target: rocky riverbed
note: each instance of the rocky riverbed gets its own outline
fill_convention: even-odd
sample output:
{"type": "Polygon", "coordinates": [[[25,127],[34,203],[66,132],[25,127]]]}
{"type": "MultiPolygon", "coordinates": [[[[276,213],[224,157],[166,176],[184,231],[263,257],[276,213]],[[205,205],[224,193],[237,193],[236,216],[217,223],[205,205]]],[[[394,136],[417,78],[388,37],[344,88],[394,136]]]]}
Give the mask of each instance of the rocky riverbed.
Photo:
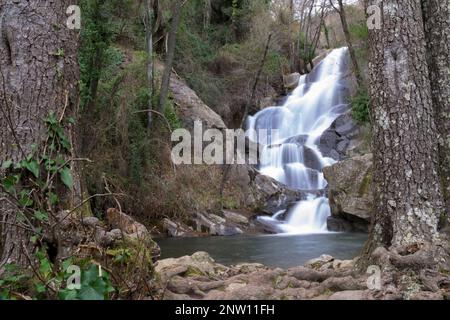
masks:
{"type": "Polygon", "coordinates": [[[372,274],[364,274],[356,271],[357,259],[349,260],[339,260],[327,255],[309,261],[306,265],[287,269],[275,268],[269,268],[261,264],[241,264],[229,267],[216,263],[206,252],[197,252],[191,256],[187,256],[176,259],[167,259],[158,261],[154,270],[159,274],[161,286],[160,298],[166,300],[385,300],[416,299],[437,300],[450,299],[449,289],[450,283],[449,277],[440,273],[423,274],[424,284],[417,285],[416,279],[410,279],[407,274],[402,274],[400,278],[395,277],[401,275],[393,271],[381,274],[380,283],[381,287],[377,288],[372,274]]]}

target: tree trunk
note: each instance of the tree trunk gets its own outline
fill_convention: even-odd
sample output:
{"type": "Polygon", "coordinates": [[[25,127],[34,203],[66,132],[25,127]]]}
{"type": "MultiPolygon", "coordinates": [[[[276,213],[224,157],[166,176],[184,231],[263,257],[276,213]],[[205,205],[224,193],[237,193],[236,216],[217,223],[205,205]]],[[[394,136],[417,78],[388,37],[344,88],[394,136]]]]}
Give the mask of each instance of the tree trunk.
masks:
{"type": "Polygon", "coordinates": [[[145,30],[146,36],[147,62],[147,79],[148,95],[147,110],[149,110],[148,115],[148,128],[150,129],[152,126],[153,114],[151,110],[153,109],[153,78],[154,74],[153,72],[154,68],[153,63],[153,21],[154,15],[153,0],[146,0],[145,30]]]}
{"type": "MultiPolygon", "coordinates": [[[[45,128],[43,120],[52,110],[60,117],[66,104],[65,115],[71,115],[76,108],[78,93],[77,83],[79,78],[77,55],[78,33],[66,27],[66,11],[69,6],[78,3],[72,0],[48,1],[25,1],[5,0],[0,9],[0,128],[0,164],[7,160],[20,161],[31,152],[33,144],[41,144],[45,136],[45,128]]],[[[24,250],[30,247],[30,234],[22,228],[16,227],[17,216],[13,206],[7,200],[5,194],[0,194],[0,212],[2,233],[1,238],[2,253],[0,267],[6,263],[14,263],[24,266],[30,264],[24,250]]]]}
{"type": "Polygon", "coordinates": [[[172,11],[172,19],[171,28],[168,35],[168,41],[167,56],[162,81],[160,93],[159,106],[159,113],[164,114],[165,105],[168,93],[174,58],[175,52],[176,42],[176,38],[181,16],[182,4],[182,0],[174,0],[172,11]]]}
{"type": "MultiPolygon", "coordinates": [[[[370,239],[366,248],[368,254],[378,246],[399,247],[420,243],[434,243],[437,238],[438,221],[442,210],[442,195],[437,171],[438,161],[437,129],[435,123],[428,70],[420,1],[414,0],[382,0],[383,22],[381,30],[371,30],[369,36],[369,56],[370,93],[372,103],[371,110],[373,133],[375,213],[370,239]]],[[[377,5],[380,1],[370,0],[369,5],[377,5]]]]}
{"type": "Polygon", "coordinates": [[[289,11],[288,32],[288,38],[289,52],[290,72],[295,72],[295,48],[292,36],[292,27],[294,20],[294,2],[295,1],[291,0],[289,2],[289,11]]]}
{"type": "Polygon", "coordinates": [[[210,27],[211,17],[212,9],[211,0],[204,0],[204,6],[203,23],[203,27],[205,31],[210,27]]]}
{"type": "Polygon", "coordinates": [[[446,222],[449,223],[450,215],[450,53],[450,0],[427,0],[422,2],[424,16],[425,34],[427,43],[428,55],[427,57],[429,68],[433,103],[436,115],[436,122],[440,135],[439,143],[440,163],[440,173],[446,205],[446,222]]]}
{"type": "Polygon", "coordinates": [[[348,27],[347,19],[344,6],[343,4],[343,0],[338,0],[339,7],[338,11],[340,18],[344,34],[352,64],[354,73],[356,77],[357,83],[359,87],[362,87],[364,83],[361,72],[356,55],[351,39],[350,33],[348,27]]]}

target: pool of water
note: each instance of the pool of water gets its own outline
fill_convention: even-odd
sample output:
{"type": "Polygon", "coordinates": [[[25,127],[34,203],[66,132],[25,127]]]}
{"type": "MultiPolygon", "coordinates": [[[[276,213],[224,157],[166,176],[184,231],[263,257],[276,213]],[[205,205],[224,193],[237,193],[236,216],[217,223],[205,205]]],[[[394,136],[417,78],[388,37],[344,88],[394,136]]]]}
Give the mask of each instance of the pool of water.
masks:
{"type": "Polygon", "coordinates": [[[162,249],[162,259],[169,258],[176,258],[200,251],[206,251],[219,263],[226,265],[232,265],[245,262],[250,263],[261,263],[267,266],[274,267],[288,268],[302,265],[311,259],[316,258],[323,254],[328,254],[338,259],[352,259],[359,254],[367,238],[367,234],[343,233],[334,233],[330,234],[296,235],[273,235],[199,238],[169,238],[156,240],[162,249]]]}

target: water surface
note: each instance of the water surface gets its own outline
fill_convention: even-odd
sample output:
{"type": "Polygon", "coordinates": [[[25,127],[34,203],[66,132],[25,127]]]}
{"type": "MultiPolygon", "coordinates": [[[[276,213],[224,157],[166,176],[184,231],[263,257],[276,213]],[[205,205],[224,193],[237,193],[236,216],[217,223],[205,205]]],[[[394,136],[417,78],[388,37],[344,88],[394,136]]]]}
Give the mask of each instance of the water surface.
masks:
{"type": "Polygon", "coordinates": [[[311,259],[316,258],[323,254],[328,254],[338,259],[351,259],[357,256],[362,249],[363,245],[367,238],[366,234],[342,233],[335,233],[333,234],[291,235],[238,236],[234,237],[181,238],[177,238],[161,239],[157,240],[162,250],[162,259],[169,258],[176,258],[187,255],[191,255],[196,252],[201,251],[206,251],[218,262],[225,265],[232,265],[245,262],[250,263],[261,263],[270,267],[276,267],[287,268],[302,265],[311,259]]]}

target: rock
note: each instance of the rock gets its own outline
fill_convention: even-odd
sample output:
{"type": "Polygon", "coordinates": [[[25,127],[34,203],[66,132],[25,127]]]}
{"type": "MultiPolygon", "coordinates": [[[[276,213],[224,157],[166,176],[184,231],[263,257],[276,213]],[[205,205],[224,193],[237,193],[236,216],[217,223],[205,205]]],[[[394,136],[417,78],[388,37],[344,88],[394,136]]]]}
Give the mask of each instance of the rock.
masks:
{"type": "Polygon", "coordinates": [[[180,274],[180,270],[182,271],[181,273],[187,273],[200,275],[204,275],[213,277],[221,274],[227,271],[228,269],[222,265],[216,264],[214,260],[205,252],[198,252],[190,256],[186,256],[179,258],[172,258],[158,261],[155,267],[155,271],[161,275],[164,279],[170,278],[174,276],[174,271],[177,271],[177,274],[180,274]]]}
{"type": "Polygon", "coordinates": [[[104,247],[106,248],[111,246],[117,241],[122,239],[122,231],[118,229],[110,230],[112,231],[106,232],[98,227],[96,230],[96,241],[104,247]]]}
{"type": "Polygon", "coordinates": [[[342,115],[336,119],[333,125],[335,129],[335,132],[340,136],[349,137],[353,137],[356,132],[358,131],[358,127],[351,114],[349,113],[345,113],[347,114],[342,115]]]}
{"type": "Polygon", "coordinates": [[[304,155],[303,153],[304,159],[304,163],[306,167],[317,171],[322,171],[322,164],[316,152],[310,148],[306,146],[303,147],[304,155]]]}
{"type": "Polygon", "coordinates": [[[329,255],[323,255],[318,258],[308,261],[305,265],[307,267],[309,267],[313,269],[319,269],[326,264],[327,264],[334,261],[335,260],[334,257],[333,257],[329,255]]]}
{"type": "MultiPolygon", "coordinates": [[[[189,130],[193,130],[195,121],[203,121],[203,127],[209,129],[209,128],[226,129],[226,126],[222,118],[205,104],[198,96],[177,74],[173,72],[170,78],[170,83],[169,87],[174,101],[176,111],[182,122],[184,127],[189,130]]],[[[158,61],[155,66],[161,75],[164,70],[164,65],[158,61]]]]}
{"type": "Polygon", "coordinates": [[[412,295],[410,298],[410,300],[444,300],[442,293],[438,292],[434,292],[422,291],[412,295]]]}
{"type": "Polygon", "coordinates": [[[223,215],[224,215],[226,219],[232,222],[237,224],[241,224],[245,225],[249,224],[249,219],[244,216],[240,214],[234,212],[228,211],[223,211],[223,215]]]}
{"type": "Polygon", "coordinates": [[[257,210],[273,215],[281,210],[287,209],[292,203],[297,202],[306,198],[306,193],[298,190],[293,190],[282,184],[270,177],[262,175],[255,170],[252,174],[251,185],[256,203],[257,210]]]}
{"type": "MultiPolygon", "coordinates": [[[[345,112],[334,121],[330,128],[325,131],[320,139],[319,148],[323,155],[338,161],[348,157],[350,149],[357,149],[360,144],[361,146],[361,130],[357,123],[354,121],[350,112],[345,112]]],[[[343,105],[347,109],[349,108],[345,105],[343,105]]]]}
{"type": "Polygon", "coordinates": [[[371,189],[372,171],[372,154],[367,155],[356,157],[342,161],[334,165],[324,169],[324,175],[329,184],[329,195],[332,214],[333,219],[329,219],[330,225],[330,229],[348,229],[348,225],[338,221],[344,220],[350,223],[353,229],[366,232],[371,219],[373,203],[373,194],[371,189]]]}
{"type": "Polygon", "coordinates": [[[94,217],[84,217],[86,218],[82,218],[82,225],[93,228],[98,227],[96,226],[100,225],[100,220],[98,218],[94,217]]]}
{"type": "Polygon", "coordinates": [[[350,291],[345,291],[337,292],[331,295],[328,299],[329,300],[342,300],[340,301],[348,300],[352,301],[359,300],[373,300],[373,298],[369,290],[352,290],[350,291]]]}
{"type": "Polygon", "coordinates": [[[173,95],[174,102],[176,106],[176,110],[186,128],[193,129],[195,121],[202,121],[205,128],[225,129],[226,126],[221,117],[206,105],[197,95],[183,80],[173,73],[170,82],[170,89],[173,95]]]}
{"type": "Polygon", "coordinates": [[[232,236],[236,235],[243,234],[243,231],[239,228],[235,226],[228,224],[225,219],[216,215],[212,215],[204,213],[197,213],[195,219],[194,217],[194,222],[196,226],[198,232],[207,233],[213,236],[232,236]]]}
{"type": "Polygon", "coordinates": [[[116,209],[108,209],[106,218],[108,223],[112,228],[120,230],[125,233],[129,236],[133,238],[139,239],[150,238],[150,234],[146,227],[140,223],[139,223],[129,216],[123,213],[116,209]]]}
{"type": "Polygon", "coordinates": [[[189,235],[190,234],[190,230],[189,230],[183,226],[170,220],[166,218],[163,221],[163,228],[166,233],[167,231],[168,236],[171,237],[184,237],[189,235]]]}
{"type": "Polygon", "coordinates": [[[334,232],[350,232],[354,230],[354,229],[351,223],[343,219],[334,217],[329,217],[327,221],[328,230],[334,232]]]}
{"type": "Polygon", "coordinates": [[[132,218],[132,217],[116,209],[107,209],[106,221],[113,230],[104,234],[104,241],[108,242],[110,240],[118,238],[120,230],[120,236],[128,246],[133,247],[143,255],[148,250],[152,261],[155,262],[159,259],[161,251],[159,246],[152,240],[150,233],[146,227],[132,218]],[[142,247],[146,248],[144,251],[142,247]]]}
{"type": "Polygon", "coordinates": [[[296,88],[298,86],[301,75],[298,73],[291,73],[293,74],[283,75],[283,80],[285,88],[292,90],[296,88]]]}
{"type": "Polygon", "coordinates": [[[224,224],[226,223],[226,219],[223,218],[217,215],[213,214],[209,214],[209,218],[216,224],[224,224]]]}

